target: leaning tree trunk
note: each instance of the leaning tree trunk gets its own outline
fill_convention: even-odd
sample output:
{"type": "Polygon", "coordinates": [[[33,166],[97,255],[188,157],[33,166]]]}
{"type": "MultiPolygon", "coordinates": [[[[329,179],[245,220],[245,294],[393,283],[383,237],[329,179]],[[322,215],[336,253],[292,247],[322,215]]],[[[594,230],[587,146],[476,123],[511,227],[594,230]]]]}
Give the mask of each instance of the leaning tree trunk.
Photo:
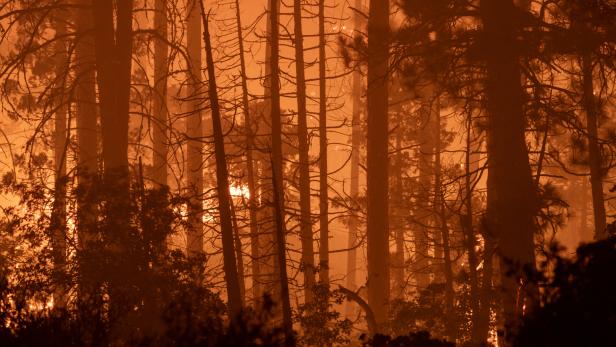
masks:
{"type": "Polygon", "coordinates": [[[307,124],[306,91],[303,37],[302,22],[302,11],[301,0],[294,0],[294,30],[296,75],[298,118],[299,183],[300,203],[300,232],[302,251],[302,267],[304,272],[305,302],[307,304],[311,303],[314,297],[313,292],[313,288],[315,283],[314,266],[314,257],[311,213],[309,146],[307,124]]]}
{"type": "Polygon", "coordinates": [[[583,87],[583,104],[586,115],[586,122],[588,138],[589,163],[590,171],[590,178],[592,197],[595,230],[593,239],[598,240],[604,239],[607,235],[606,226],[606,213],[604,201],[603,184],[603,174],[601,152],[599,144],[598,131],[598,115],[599,109],[595,99],[593,83],[593,66],[591,54],[587,54],[582,57],[583,87]]]}
{"type": "Polygon", "coordinates": [[[218,202],[219,215],[221,226],[223,257],[223,266],[227,288],[228,301],[230,312],[230,316],[234,319],[240,314],[242,306],[242,301],[237,269],[237,261],[234,246],[234,236],[231,211],[232,205],[229,192],[229,185],[228,172],[224,144],[224,137],[222,129],[220,109],[219,106],[215,70],[212,53],[208,23],[202,1],[200,1],[202,18],[204,30],[203,36],[205,45],[209,87],[208,89],[212,116],[212,127],[214,139],[218,202]]]}
{"type": "Polygon", "coordinates": [[[528,151],[525,140],[525,128],[526,124],[523,108],[524,101],[516,40],[516,24],[511,14],[516,11],[512,0],[483,0],[480,7],[485,37],[490,49],[485,51],[487,77],[485,84],[488,119],[488,150],[489,174],[493,182],[492,189],[488,189],[489,203],[493,206],[488,206],[490,228],[497,233],[501,268],[504,316],[508,332],[516,325],[520,317],[524,314],[523,310],[534,307],[535,289],[530,283],[521,283],[522,275],[514,276],[508,274],[512,264],[518,267],[535,268],[534,235],[536,228],[534,221],[537,207],[537,199],[528,156],[528,151]]]}
{"type": "Polygon", "coordinates": [[[389,0],[371,0],[368,27],[368,87],[367,98],[368,102],[367,157],[367,250],[368,272],[368,301],[374,313],[379,331],[387,320],[390,289],[389,261],[388,178],[388,93],[389,25],[389,0]]]}
{"type": "Polygon", "coordinates": [[[201,47],[202,33],[199,5],[196,0],[190,0],[186,2],[188,6],[187,33],[187,47],[189,71],[188,93],[186,101],[190,107],[186,125],[186,133],[188,138],[187,147],[187,181],[190,202],[188,218],[187,249],[189,256],[195,256],[203,254],[203,230],[204,226],[203,219],[203,166],[203,127],[200,101],[199,97],[202,87],[201,69],[202,65],[202,56],[201,47]]]}
{"type": "Polygon", "coordinates": [[[247,181],[249,197],[248,200],[250,235],[252,263],[253,293],[253,300],[257,300],[261,297],[262,293],[258,279],[260,275],[259,256],[259,248],[258,225],[255,179],[253,152],[254,144],[254,137],[252,129],[252,122],[247,83],[247,76],[245,59],[244,54],[244,41],[241,20],[239,0],[235,0],[236,12],[236,18],[240,61],[242,92],[242,102],[244,114],[244,123],[246,134],[246,155],[247,181]]]}
{"type": "Polygon", "coordinates": [[[283,327],[285,335],[285,345],[288,347],[295,345],[295,341],[293,331],[286,263],[286,250],[284,214],[283,171],[282,140],[282,133],[280,103],[279,39],[279,25],[278,20],[279,0],[270,0],[271,46],[270,62],[271,70],[270,80],[271,98],[271,121],[272,137],[271,144],[272,180],[275,216],[275,240],[277,256],[278,273],[280,278],[279,284],[283,319],[283,327]]]}
{"type": "Polygon", "coordinates": [[[167,92],[168,58],[167,32],[167,0],[155,0],[154,29],[159,37],[154,39],[154,86],[153,109],[153,118],[150,123],[153,130],[153,180],[159,186],[163,186],[167,185],[167,165],[168,139],[167,92]]]}

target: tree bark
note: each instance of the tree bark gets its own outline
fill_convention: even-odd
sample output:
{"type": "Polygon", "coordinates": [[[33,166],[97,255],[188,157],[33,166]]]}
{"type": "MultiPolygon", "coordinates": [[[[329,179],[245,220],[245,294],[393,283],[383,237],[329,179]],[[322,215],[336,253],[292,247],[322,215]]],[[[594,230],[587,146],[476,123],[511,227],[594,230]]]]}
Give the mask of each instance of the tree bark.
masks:
{"type": "Polygon", "coordinates": [[[230,316],[234,319],[240,314],[242,306],[241,294],[237,269],[237,261],[234,246],[234,236],[231,211],[232,205],[229,192],[229,183],[222,127],[217,88],[214,62],[213,61],[212,50],[208,25],[208,19],[205,13],[202,0],[200,3],[204,31],[203,36],[206,52],[206,56],[209,86],[208,90],[212,114],[212,126],[214,137],[218,202],[219,215],[221,227],[223,254],[223,266],[227,288],[228,302],[230,312],[230,316]]]}
{"type": "Polygon", "coordinates": [[[478,264],[477,256],[475,248],[477,243],[474,230],[473,215],[473,186],[471,182],[475,180],[476,175],[470,167],[477,164],[472,162],[472,146],[473,142],[472,133],[472,115],[469,111],[466,128],[465,171],[464,192],[464,206],[465,212],[461,217],[461,223],[464,233],[464,245],[466,249],[469,271],[470,293],[470,307],[472,311],[471,315],[472,319],[471,338],[474,343],[483,343],[479,328],[480,322],[480,296],[478,284],[477,268],[478,264]]]}
{"type": "Polygon", "coordinates": [[[187,101],[190,109],[186,125],[186,133],[188,138],[187,149],[187,183],[189,191],[189,200],[190,204],[188,217],[189,227],[187,234],[187,249],[189,256],[203,255],[203,190],[204,186],[203,171],[203,122],[200,107],[199,95],[202,88],[202,77],[201,73],[202,63],[202,53],[201,49],[202,32],[199,5],[196,0],[188,0],[187,39],[187,49],[189,61],[189,77],[187,101]]]}
{"type": "Polygon", "coordinates": [[[489,175],[493,182],[492,189],[488,189],[489,203],[493,205],[488,207],[490,227],[497,233],[501,268],[504,316],[508,333],[514,328],[523,314],[534,306],[535,289],[530,283],[521,283],[523,277],[508,275],[509,269],[523,267],[535,269],[534,239],[537,199],[528,158],[528,151],[525,139],[525,117],[523,111],[523,94],[516,38],[516,24],[511,14],[516,10],[511,0],[483,0],[480,7],[486,43],[491,48],[485,52],[487,74],[485,84],[488,119],[488,149],[489,175]]]}
{"type": "Polygon", "coordinates": [[[435,160],[434,164],[435,180],[434,187],[435,185],[435,207],[438,214],[440,237],[442,242],[443,260],[443,271],[445,282],[445,306],[448,317],[446,320],[446,330],[447,336],[450,341],[456,341],[457,337],[457,331],[456,322],[453,318],[455,314],[454,301],[453,265],[452,265],[450,245],[450,231],[447,223],[446,204],[442,187],[441,150],[442,147],[441,136],[440,102],[438,96],[434,99],[435,107],[434,119],[435,123],[434,131],[435,147],[434,152],[435,160]]]}
{"type": "Polygon", "coordinates": [[[313,287],[315,283],[314,266],[314,255],[311,213],[309,146],[307,123],[306,96],[306,90],[303,37],[302,22],[302,9],[301,0],[294,0],[294,32],[296,75],[296,79],[298,115],[298,130],[299,172],[300,214],[300,232],[302,251],[302,261],[301,268],[303,268],[304,274],[305,303],[308,304],[312,302],[314,297],[313,291],[313,287]]]}
{"type": "Polygon", "coordinates": [[[379,331],[387,320],[390,289],[389,261],[388,178],[388,82],[389,36],[389,0],[371,0],[368,24],[368,94],[367,165],[367,249],[368,271],[368,300],[374,312],[379,331]]]}
{"type": "Polygon", "coordinates": [[[598,113],[599,109],[596,103],[594,92],[593,66],[591,54],[587,54],[582,57],[583,87],[583,104],[586,115],[586,121],[588,140],[589,161],[594,223],[594,240],[601,240],[607,237],[606,224],[606,214],[603,189],[603,173],[601,152],[598,135],[598,113]]]}
{"type": "Polygon", "coordinates": [[[116,322],[114,329],[126,330],[126,326],[118,320],[131,313],[132,308],[138,304],[135,288],[139,270],[135,250],[131,249],[130,216],[131,209],[128,152],[129,101],[131,81],[132,45],[132,23],[133,1],[93,0],[94,20],[94,39],[101,119],[103,150],[103,179],[105,206],[105,218],[103,238],[108,263],[103,280],[108,283],[109,303],[109,315],[111,320],[116,322]]]}
{"type": "Polygon", "coordinates": [[[253,300],[258,300],[262,295],[262,293],[259,282],[260,273],[259,248],[258,224],[255,179],[253,152],[254,144],[254,135],[252,129],[252,120],[250,108],[247,81],[246,64],[244,54],[244,41],[241,20],[239,0],[235,0],[237,29],[240,61],[242,92],[242,102],[244,114],[244,123],[246,134],[246,160],[248,193],[249,223],[250,231],[252,266],[252,272],[253,286],[252,290],[253,300]]]}
{"type": "Polygon", "coordinates": [[[93,14],[90,0],[76,0],[74,4],[84,9],[74,11],[76,33],[81,38],[76,42],[75,53],[75,73],[76,77],[75,86],[77,151],[77,168],[76,172],[78,181],[77,204],[78,261],[79,265],[79,303],[88,303],[91,299],[90,295],[98,290],[95,279],[95,272],[92,268],[92,260],[89,254],[95,247],[97,232],[98,211],[92,189],[98,180],[98,141],[97,120],[95,62],[95,51],[92,33],[93,25],[93,14]]]}
{"type": "Polygon", "coordinates": [[[159,186],[167,186],[167,180],[168,125],[167,106],[167,86],[168,64],[168,47],[165,41],[167,38],[167,0],[155,0],[154,29],[160,37],[155,39],[154,44],[154,86],[153,109],[154,116],[151,122],[153,133],[153,181],[159,186]]]}
{"type": "Polygon", "coordinates": [[[327,107],[326,84],[326,54],[325,13],[325,7],[324,0],[319,0],[319,82],[319,166],[320,172],[319,185],[320,228],[319,267],[320,271],[319,276],[320,282],[325,285],[329,286],[329,232],[328,191],[328,165],[327,146],[328,142],[327,137],[327,107]]]}
{"type": "Polygon", "coordinates": [[[271,151],[272,173],[272,180],[276,228],[275,233],[276,238],[275,241],[277,254],[280,291],[283,320],[283,327],[285,335],[285,346],[290,347],[294,346],[295,342],[291,312],[286,264],[286,250],[284,214],[283,177],[282,135],[281,122],[280,99],[279,45],[279,25],[278,20],[279,0],[270,0],[271,46],[270,62],[271,70],[270,80],[271,82],[271,108],[272,146],[271,151]]]}
{"type": "MultiPolygon", "coordinates": [[[[346,283],[346,287],[352,291],[356,290],[357,286],[356,280],[357,272],[357,256],[356,245],[358,238],[359,221],[357,215],[359,188],[359,175],[361,135],[361,114],[362,110],[361,97],[362,88],[361,87],[362,79],[360,70],[357,68],[353,71],[352,78],[352,123],[351,146],[351,179],[350,186],[351,210],[349,220],[349,233],[347,243],[349,250],[347,256],[347,267],[346,272],[347,278],[346,283]]],[[[361,8],[362,0],[355,0],[354,28],[357,33],[361,27],[361,18],[358,12],[361,8]]],[[[351,303],[347,301],[346,310],[347,316],[351,317],[354,310],[351,303]]]]}
{"type": "Polygon", "coordinates": [[[56,98],[56,110],[54,120],[55,133],[54,138],[54,177],[55,187],[50,229],[51,229],[54,268],[55,286],[53,297],[54,301],[54,308],[65,308],[67,299],[66,295],[67,289],[66,277],[67,220],[66,206],[67,190],[67,162],[66,158],[68,149],[67,104],[67,98],[64,94],[62,86],[64,86],[66,77],[60,77],[61,72],[68,74],[68,62],[67,45],[65,36],[67,32],[67,18],[59,9],[57,14],[53,19],[53,24],[56,32],[55,51],[55,60],[56,82],[59,86],[56,98]]]}
{"type": "Polygon", "coordinates": [[[422,103],[420,110],[419,155],[419,190],[417,193],[418,199],[415,210],[415,219],[417,224],[414,230],[415,260],[414,266],[414,272],[418,291],[426,289],[430,283],[430,261],[428,251],[430,247],[429,240],[430,229],[433,218],[431,218],[434,212],[431,208],[430,203],[431,192],[433,187],[432,181],[434,166],[434,133],[433,129],[435,124],[434,119],[435,114],[434,110],[433,89],[431,85],[425,87],[422,103]]]}

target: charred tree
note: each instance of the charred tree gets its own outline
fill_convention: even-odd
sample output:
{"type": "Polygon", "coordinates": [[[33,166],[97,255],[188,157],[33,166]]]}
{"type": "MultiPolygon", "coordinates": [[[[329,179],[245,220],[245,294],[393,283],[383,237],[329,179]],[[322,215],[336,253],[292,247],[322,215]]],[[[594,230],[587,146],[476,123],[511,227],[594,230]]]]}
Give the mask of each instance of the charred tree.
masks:
{"type": "Polygon", "coordinates": [[[55,280],[54,301],[54,307],[65,308],[67,299],[66,266],[67,244],[67,185],[68,181],[67,170],[68,130],[67,122],[68,108],[68,99],[64,94],[63,90],[68,72],[68,60],[66,36],[67,32],[66,28],[68,16],[66,16],[63,9],[59,9],[53,20],[53,25],[56,32],[55,49],[55,60],[56,82],[59,86],[56,97],[54,121],[54,178],[55,186],[50,229],[52,242],[55,280]],[[64,77],[59,75],[65,73],[64,77]]]}
{"type": "Polygon", "coordinates": [[[295,346],[295,340],[293,330],[286,263],[286,250],[284,209],[283,176],[282,133],[280,103],[280,82],[279,59],[279,25],[278,20],[279,4],[279,0],[270,0],[270,7],[271,49],[270,58],[271,122],[272,136],[271,143],[271,150],[273,198],[275,217],[275,237],[278,271],[280,282],[279,282],[285,340],[285,346],[290,347],[295,346]]]}
{"type": "Polygon", "coordinates": [[[306,86],[303,37],[302,20],[302,4],[301,0],[294,0],[294,35],[297,90],[298,124],[299,177],[300,209],[300,232],[302,252],[302,267],[304,272],[305,304],[312,303],[313,297],[313,287],[315,283],[313,238],[311,210],[309,146],[307,120],[306,97],[306,86]]]}
{"type": "Polygon", "coordinates": [[[252,292],[253,300],[258,300],[262,294],[259,281],[260,274],[259,247],[258,225],[257,208],[255,178],[255,172],[253,155],[254,143],[254,136],[252,128],[253,121],[250,108],[247,81],[246,63],[244,53],[244,39],[242,33],[242,29],[239,0],[235,0],[237,30],[239,51],[242,94],[242,105],[244,113],[244,121],[246,141],[246,159],[247,181],[249,196],[248,200],[250,237],[251,246],[253,287],[252,292]]]}
{"type": "Polygon", "coordinates": [[[157,35],[154,42],[154,86],[153,109],[153,118],[150,123],[153,131],[153,181],[159,186],[167,186],[167,178],[168,127],[167,94],[168,56],[167,31],[167,0],[155,0],[154,29],[157,35]]]}
{"type": "Polygon", "coordinates": [[[189,227],[187,234],[187,250],[189,255],[194,256],[203,254],[203,189],[204,185],[203,172],[203,123],[199,96],[202,91],[202,53],[201,48],[202,32],[199,5],[196,0],[188,0],[187,36],[187,47],[189,72],[188,91],[186,102],[189,106],[186,127],[186,133],[188,138],[187,147],[187,183],[189,191],[189,211],[188,215],[189,227]]]}
{"type": "MultiPolygon", "coordinates": [[[[356,290],[357,285],[356,281],[357,269],[357,258],[356,243],[358,242],[359,222],[357,214],[359,189],[360,149],[362,132],[361,129],[361,116],[363,107],[361,102],[362,84],[362,78],[360,68],[356,68],[353,72],[352,77],[352,108],[351,161],[350,193],[351,199],[351,210],[349,220],[349,234],[347,244],[349,250],[347,256],[347,265],[346,274],[347,276],[346,287],[352,291],[356,290]]],[[[355,0],[354,26],[356,32],[360,30],[361,26],[361,17],[358,12],[362,7],[362,0],[355,0]]],[[[348,316],[353,312],[352,304],[349,300],[346,310],[348,316]]]]}
{"type": "Polygon", "coordinates": [[[492,231],[496,233],[500,258],[504,316],[507,328],[513,328],[525,310],[531,310],[534,305],[535,293],[533,285],[524,282],[520,274],[511,275],[509,270],[516,270],[520,268],[535,269],[534,234],[536,227],[534,221],[537,205],[535,187],[532,177],[525,137],[526,122],[523,109],[524,98],[521,83],[521,73],[519,63],[519,45],[516,38],[517,33],[516,22],[511,14],[517,11],[512,0],[481,1],[480,13],[484,30],[486,69],[485,93],[487,101],[488,125],[488,155],[490,184],[488,188],[488,218],[492,231]]]}
{"type": "Polygon", "coordinates": [[[78,184],[77,195],[77,219],[76,223],[78,238],[78,257],[79,275],[78,286],[80,303],[86,303],[92,300],[89,295],[98,290],[90,252],[95,249],[94,243],[98,235],[97,228],[98,210],[94,196],[94,186],[98,180],[98,147],[99,135],[97,129],[97,117],[98,111],[96,102],[95,51],[92,33],[93,27],[93,14],[90,0],[76,0],[75,4],[80,8],[74,11],[76,33],[80,38],[75,45],[75,100],[77,147],[77,167],[76,172],[78,184]]]}
{"type": "Polygon", "coordinates": [[[319,278],[321,283],[329,286],[329,224],[328,191],[328,183],[327,128],[327,106],[326,83],[326,54],[325,13],[325,7],[324,0],[319,0],[319,10],[318,14],[319,22],[319,121],[319,195],[320,221],[320,228],[319,267],[319,278]]]}
{"type": "Polygon", "coordinates": [[[387,319],[390,287],[389,262],[388,175],[388,103],[389,15],[389,0],[371,0],[369,9],[368,30],[368,76],[367,99],[368,109],[367,122],[368,126],[367,133],[367,249],[368,271],[368,300],[380,329],[387,319]]]}
{"type": "Polygon", "coordinates": [[[592,54],[585,54],[581,59],[582,71],[583,105],[586,116],[586,131],[587,133],[590,176],[594,221],[594,240],[600,240],[607,237],[606,224],[606,214],[603,189],[603,172],[601,151],[599,143],[598,130],[598,118],[599,108],[597,104],[594,87],[592,54]]]}
{"type": "Polygon", "coordinates": [[[213,61],[212,50],[207,16],[206,16],[202,1],[200,1],[201,13],[204,31],[203,36],[206,53],[206,62],[208,74],[209,92],[209,96],[212,115],[212,125],[214,140],[216,167],[218,206],[221,229],[223,252],[223,265],[225,276],[230,314],[233,319],[241,313],[242,303],[237,267],[237,262],[234,244],[234,235],[232,217],[232,203],[229,192],[229,182],[227,165],[224,144],[224,137],[222,129],[220,109],[219,105],[214,62],[213,61]]]}

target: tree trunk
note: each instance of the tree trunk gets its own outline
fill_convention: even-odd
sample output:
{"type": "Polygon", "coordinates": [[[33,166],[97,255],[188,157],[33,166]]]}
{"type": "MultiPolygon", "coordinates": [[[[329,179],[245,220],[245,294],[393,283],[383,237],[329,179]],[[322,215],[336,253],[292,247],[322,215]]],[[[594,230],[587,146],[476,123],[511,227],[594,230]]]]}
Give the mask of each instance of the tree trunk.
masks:
{"type": "Polygon", "coordinates": [[[440,237],[442,242],[443,266],[443,271],[445,282],[445,306],[448,319],[446,319],[446,333],[450,341],[456,341],[457,337],[456,320],[453,318],[455,314],[454,301],[454,293],[453,272],[450,247],[450,232],[447,223],[446,204],[442,187],[441,150],[442,145],[441,140],[441,124],[439,99],[437,95],[434,101],[435,105],[434,120],[435,124],[434,131],[435,147],[434,151],[435,159],[434,165],[435,179],[434,188],[435,186],[435,207],[438,214],[440,237]]]}
{"type": "Polygon", "coordinates": [[[473,182],[476,178],[476,173],[471,169],[471,165],[476,165],[472,160],[472,146],[473,142],[472,133],[472,115],[469,111],[467,122],[466,137],[465,163],[464,202],[464,207],[465,211],[461,218],[461,223],[464,233],[464,245],[466,249],[469,271],[470,293],[470,307],[472,311],[472,319],[471,338],[473,342],[478,343],[486,342],[481,339],[479,327],[480,315],[480,295],[478,285],[478,281],[477,270],[478,262],[475,248],[477,243],[474,230],[473,217],[473,206],[472,202],[473,194],[473,182]]]}
{"type": "Polygon", "coordinates": [[[367,146],[367,245],[368,275],[368,300],[374,312],[379,331],[383,324],[387,322],[390,289],[389,262],[388,177],[388,84],[389,34],[389,0],[371,0],[368,27],[368,115],[367,146]]]}
{"type": "MultiPolygon", "coordinates": [[[[347,244],[349,250],[347,255],[346,288],[355,291],[357,287],[356,279],[357,271],[357,256],[356,245],[358,238],[359,221],[357,215],[359,188],[359,181],[361,133],[361,114],[362,110],[361,97],[361,72],[357,67],[352,74],[352,113],[351,156],[351,180],[350,184],[351,210],[349,220],[349,232],[347,244]]],[[[355,31],[358,32],[361,27],[361,21],[359,13],[355,12],[354,17],[354,23],[355,31]]],[[[348,317],[351,317],[354,311],[352,302],[348,301],[346,305],[346,312],[348,317]]],[[[355,0],[355,8],[358,12],[362,7],[361,0],[355,0]]]]}
{"type": "MultiPolygon", "coordinates": [[[[405,230],[405,223],[404,221],[406,213],[403,203],[404,190],[403,187],[403,168],[404,164],[403,143],[403,138],[405,129],[403,125],[403,118],[404,116],[401,104],[392,107],[396,114],[395,149],[394,163],[391,167],[393,170],[393,179],[391,201],[391,213],[390,217],[391,223],[391,233],[394,239],[396,251],[392,263],[393,291],[392,298],[400,300],[404,300],[406,287],[405,272],[404,266],[405,264],[404,244],[405,230]]],[[[393,95],[402,87],[398,85],[394,85],[391,89],[393,95]]]]}
{"type": "Polygon", "coordinates": [[[320,172],[319,179],[320,186],[319,191],[320,223],[320,231],[319,264],[320,272],[319,274],[320,282],[328,286],[329,284],[329,236],[328,185],[327,127],[327,107],[326,84],[326,55],[325,51],[326,47],[325,20],[325,7],[324,0],[319,0],[319,82],[319,153],[319,168],[320,172]]]}
{"type": "Polygon", "coordinates": [[[414,272],[418,291],[426,289],[430,283],[430,261],[428,252],[429,248],[429,237],[433,211],[430,206],[430,199],[432,187],[434,152],[434,133],[432,129],[434,126],[433,97],[431,88],[427,88],[424,92],[422,103],[420,110],[419,152],[419,185],[417,195],[417,201],[414,218],[417,224],[414,230],[415,260],[414,265],[414,272]]]}
{"type": "Polygon", "coordinates": [[[271,70],[270,80],[271,96],[271,112],[272,146],[271,151],[272,173],[272,179],[275,213],[276,228],[275,233],[275,240],[278,264],[278,273],[280,277],[280,291],[283,321],[283,327],[285,335],[285,346],[290,347],[295,345],[295,341],[293,331],[286,263],[286,250],[284,214],[282,137],[280,103],[279,41],[279,25],[278,20],[279,0],[270,0],[271,46],[270,62],[271,70]]]}
{"type": "Polygon", "coordinates": [[[242,29],[239,0],[236,0],[235,4],[236,8],[237,30],[240,59],[242,94],[242,100],[244,115],[244,122],[246,134],[246,153],[247,181],[249,196],[248,200],[251,247],[252,264],[253,294],[253,300],[258,300],[262,295],[258,278],[260,277],[259,252],[259,246],[257,210],[254,165],[253,159],[254,137],[252,130],[252,121],[250,110],[247,82],[246,64],[244,54],[244,42],[242,33],[242,29]]]}
{"type": "Polygon", "coordinates": [[[114,329],[126,330],[126,325],[117,320],[132,312],[132,308],[138,303],[135,291],[138,269],[137,258],[130,246],[132,240],[129,228],[130,222],[130,189],[128,155],[129,100],[131,80],[132,46],[132,23],[133,1],[93,0],[94,18],[94,34],[97,76],[101,114],[104,174],[103,178],[105,205],[104,243],[108,264],[104,280],[108,283],[109,299],[109,315],[116,323],[114,329]]]}
{"type": "Polygon", "coordinates": [[[67,106],[67,99],[63,92],[66,76],[61,78],[60,73],[68,74],[68,60],[66,40],[63,36],[67,34],[66,25],[67,18],[60,11],[53,19],[56,35],[55,60],[56,82],[59,86],[56,101],[57,107],[54,119],[55,132],[54,137],[54,177],[55,187],[50,229],[51,229],[54,267],[55,287],[53,296],[55,308],[65,308],[67,299],[66,263],[67,233],[66,210],[67,180],[67,162],[66,158],[68,149],[67,106]]]}
{"type": "Polygon", "coordinates": [[[308,304],[312,302],[314,297],[313,292],[313,287],[315,283],[314,266],[314,256],[310,198],[309,145],[307,125],[306,92],[305,72],[302,21],[302,11],[301,0],[294,0],[294,29],[295,49],[296,79],[298,115],[299,185],[300,201],[300,232],[302,251],[302,262],[301,267],[304,271],[305,303],[308,304]]]}
{"type": "Polygon", "coordinates": [[[159,186],[163,186],[167,185],[167,169],[168,135],[167,96],[168,54],[168,47],[165,41],[167,37],[167,0],[155,0],[154,29],[161,38],[155,38],[154,45],[154,76],[153,119],[150,123],[153,130],[153,181],[159,186]]]}
{"type": "Polygon", "coordinates": [[[273,82],[272,59],[273,32],[272,25],[272,16],[276,16],[275,20],[278,21],[280,15],[278,11],[272,11],[272,1],[267,1],[267,10],[268,14],[266,29],[264,92],[264,101],[263,110],[256,126],[257,131],[254,138],[258,149],[256,161],[261,164],[259,181],[261,194],[260,198],[262,206],[258,214],[260,231],[258,238],[260,249],[260,270],[262,275],[260,285],[264,293],[270,293],[276,302],[281,300],[280,287],[280,278],[277,249],[275,212],[276,207],[273,203],[274,188],[272,184],[273,174],[272,159],[273,135],[273,127],[271,123],[272,104],[274,100],[272,96],[273,82]]]}
{"type": "Polygon", "coordinates": [[[516,10],[511,0],[483,0],[480,8],[486,39],[490,49],[485,52],[487,77],[485,87],[487,102],[488,124],[488,148],[489,174],[493,182],[492,189],[488,189],[489,203],[493,205],[488,207],[490,227],[497,233],[501,268],[504,316],[508,332],[515,326],[526,309],[534,307],[535,289],[530,283],[520,283],[521,277],[507,275],[511,266],[535,269],[534,234],[536,227],[534,222],[537,206],[535,187],[532,178],[525,138],[525,117],[523,111],[523,94],[516,39],[515,21],[511,14],[516,10]]]}
{"type": "Polygon", "coordinates": [[[212,116],[212,126],[214,137],[214,141],[216,165],[217,190],[219,206],[218,207],[221,227],[223,254],[223,266],[227,288],[228,301],[230,312],[230,316],[234,319],[241,313],[242,303],[237,268],[237,261],[234,246],[234,236],[231,211],[232,205],[229,192],[229,184],[224,142],[218,98],[215,70],[208,26],[208,19],[206,16],[202,1],[200,1],[204,32],[203,36],[205,45],[206,53],[209,88],[208,87],[212,116]]]}
{"type": "Polygon", "coordinates": [[[96,273],[92,268],[92,260],[89,253],[96,248],[94,244],[98,235],[97,230],[98,209],[92,189],[98,180],[98,142],[96,98],[95,55],[94,41],[91,33],[93,28],[93,14],[90,0],[76,0],[75,4],[86,9],[74,11],[76,34],[81,35],[81,39],[76,42],[75,53],[75,73],[76,77],[75,86],[77,150],[77,168],[76,172],[78,181],[77,204],[78,261],[79,267],[79,300],[81,304],[90,303],[91,297],[98,289],[96,282],[96,273]]]}
{"type": "Polygon", "coordinates": [[[199,96],[202,91],[202,78],[201,74],[202,60],[201,44],[202,32],[199,5],[196,0],[187,1],[188,8],[187,31],[187,49],[189,61],[189,77],[187,101],[190,109],[186,125],[186,133],[188,138],[187,149],[187,183],[189,191],[190,202],[188,218],[189,227],[187,235],[187,249],[189,256],[195,256],[203,254],[203,185],[203,127],[199,96]]]}
{"type": "Polygon", "coordinates": [[[606,214],[603,191],[603,173],[601,152],[598,135],[598,115],[599,109],[596,103],[593,84],[593,66],[591,54],[587,54],[582,58],[583,86],[583,103],[586,116],[586,122],[588,138],[589,164],[594,220],[594,240],[601,240],[607,237],[606,224],[606,214]]]}

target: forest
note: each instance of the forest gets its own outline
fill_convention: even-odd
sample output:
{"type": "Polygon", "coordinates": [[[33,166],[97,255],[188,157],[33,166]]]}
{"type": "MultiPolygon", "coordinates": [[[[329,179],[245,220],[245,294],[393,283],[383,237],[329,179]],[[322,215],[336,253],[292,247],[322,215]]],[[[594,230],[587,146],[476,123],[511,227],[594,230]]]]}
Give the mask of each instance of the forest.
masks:
{"type": "Polygon", "coordinates": [[[616,67],[616,0],[0,0],[0,346],[280,346],[449,347],[616,346],[616,67]]]}

